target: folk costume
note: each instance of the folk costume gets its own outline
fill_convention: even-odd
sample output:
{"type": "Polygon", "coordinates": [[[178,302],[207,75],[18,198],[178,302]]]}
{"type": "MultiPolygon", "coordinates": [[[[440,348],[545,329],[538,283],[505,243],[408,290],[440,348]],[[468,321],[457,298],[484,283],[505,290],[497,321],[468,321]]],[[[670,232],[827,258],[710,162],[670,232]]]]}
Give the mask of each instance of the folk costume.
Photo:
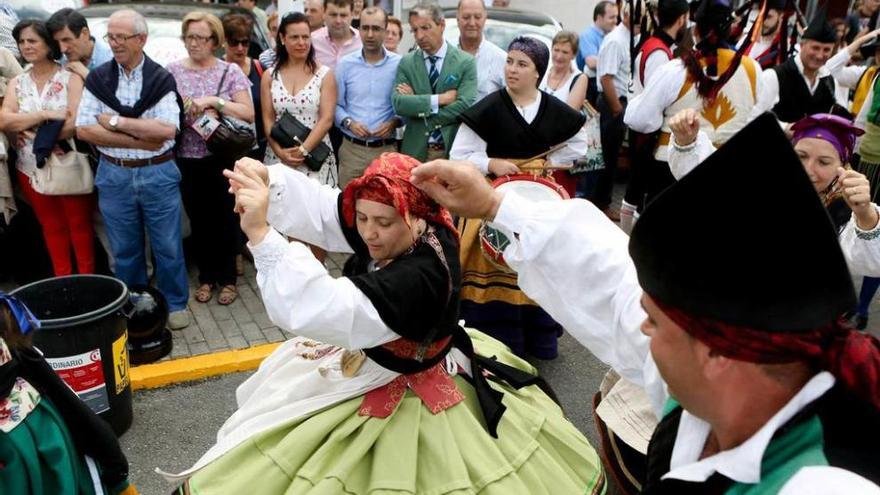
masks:
{"type": "Polygon", "coordinates": [[[767,0],[763,2],[756,2],[760,12],[761,7],[768,10],[772,9],[779,13],[779,19],[775,32],[767,36],[759,34],[753,41],[749,36],[748,31],[741,43],[748,44],[745,54],[757,62],[763,71],[784,62],[788,54],[786,48],[787,35],[786,28],[789,16],[786,12],[786,0],[767,0]]]}
{"type": "Polygon", "coordinates": [[[783,493],[878,493],[879,468],[874,460],[880,438],[880,342],[841,325],[839,318],[855,301],[852,282],[832,224],[801,164],[772,115],[758,118],[654,201],[641,217],[629,239],[594,207],[577,199],[558,205],[533,204],[513,193],[505,194],[493,224],[514,239],[504,252],[505,260],[518,271],[520,285],[590,350],[626,378],[645,388],[661,421],[648,446],[647,479],[642,493],[783,493]],[[708,456],[701,456],[712,426],[672,401],[650,351],[650,339],[638,329],[647,316],[639,303],[645,293],[683,330],[717,352],[736,360],[757,363],[809,362],[817,372],[771,419],[740,445],[708,456]],[[756,181],[736,165],[755,160],[755,147],[761,149],[761,181],[756,181]],[[736,208],[694,210],[693,204],[735,204],[736,208]],[[768,218],[763,198],[773,198],[775,214],[768,218]],[[778,217],[792,221],[780,230],[778,217]],[[820,269],[806,260],[821,260],[820,269]],[[794,249],[805,256],[790,256],[794,249]],[[569,294],[580,295],[574,303],[569,294]]]}
{"type": "MultiPolygon", "coordinates": [[[[835,190],[820,193],[839,238],[842,251],[850,272],[854,275],[880,276],[880,227],[866,231],[858,227],[851,210],[841,195],[835,190]]],[[[844,118],[829,114],[817,114],[802,119],[791,126],[793,145],[803,138],[818,138],[831,143],[837,151],[842,164],[852,163],[857,138],[865,132],[844,118]]],[[[670,165],[676,179],[680,179],[696,167],[716,150],[701,131],[693,145],[683,147],[673,146],[670,152],[670,165]]],[[[875,201],[874,207],[878,208],[875,201]]]]}
{"type": "Polygon", "coordinates": [[[466,333],[458,324],[459,273],[457,235],[448,213],[408,182],[417,161],[405,155],[384,153],[341,193],[282,167],[270,167],[269,223],[285,234],[331,251],[352,253],[341,278],[333,279],[302,243],[289,243],[274,229],[253,250],[258,272],[258,283],[270,318],[282,328],[300,336],[283,343],[237,391],[239,409],[218,432],[217,443],[193,468],[170,479],[186,478],[191,493],[277,493],[424,494],[597,493],[604,490],[604,479],[596,452],[540,387],[533,367],[512,355],[502,344],[478,332],[466,333]],[[379,268],[354,225],[358,198],[392,205],[408,222],[425,221],[427,226],[407,251],[379,268]]]}
{"type": "MultiPolygon", "coordinates": [[[[4,339],[2,335],[18,340],[40,326],[34,315],[17,298],[0,293],[0,306],[11,313],[13,328],[0,328],[0,493],[22,495],[64,494],[77,495],[136,495],[137,491],[128,481],[128,463],[110,426],[91,411],[58,376],[38,351],[29,345],[14,345],[4,339]]],[[[6,316],[0,313],[0,326],[7,324],[6,316]]]]}
{"type": "MultiPolygon", "coordinates": [[[[516,106],[505,88],[488,96],[463,113],[458,135],[451,151],[451,158],[471,161],[485,174],[489,174],[488,164],[491,158],[522,160],[539,155],[562,143],[564,147],[546,156],[548,162],[566,164],[584,155],[586,151],[585,117],[558,99],[540,91],[535,101],[524,107],[516,106]]],[[[481,251],[479,236],[480,219],[462,219],[459,223],[461,238],[462,291],[461,316],[468,325],[501,340],[518,355],[530,354],[543,359],[551,359],[557,357],[557,339],[563,329],[517,287],[515,274],[499,268],[488,261],[481,251]]],[[[538,47],[539,42],[530,41],[528,46],[519,46],[515,40],[510,49],[522,50],[536,60],[540,76],[547,69],[547,47],[538,47]]]]}
{"type": "Polygon", "coordinates": [[[687,52],[680,58],[661,67],[642,93],[631,101],[626,111],[624,121],[632,130],[644,134],[659,132],[654,148],[652,161],[645,168],[650,171],[641,198],[630,197],[627,202],[635,204],[640,212],[661,192],[674,182],[667,163],[670,132],[669,120],[681,110],[691,108],[699,111],[701,127],[715,144],[723,143],[747,124],[759,92],[759,68],[753,60],[729,48],[723,41],[732,21],[732,9],[724,0],[703,0],[695,15],[698,30],[701,34],[701,40],[692,52],[687,52]]]}
{"type": "MultiPolygon", "coordinates": [[[[667,183],[663,178],[665,170],[654,163],[653,154],[660,135],[659,130],[649,133],[641,133],[631,129],[630,139],[633,156],[630,179],[626,189],[621,212],[631,216],[643,206],[647,190],[655,188],[648,183],[653,182],[667,183]],[[653,177],[659,173],[660,177],[653,177]]],[[[634,62],[633,97],[643,93],[645,85],[659,72],[661,67],[674,58],[673,52],[675,40],[659,27],[640,46],[634,62]]],[[[658,3],[658,15],[662,18],[675,18],[688,12],[688,3],[684,0],[663,0],[658,3]]],[[[621,224],[628,232],[631,228],[631,221],[622,219],[621,224]]]]}
{"type": "MultiPolygon", "coordinates": [[[[809,81],[805,75],[801,54],[794,55],[783,63],[761,73],[762,87],[752,115],[754,117],[771,110],[782,124],[791,124],[809,115],[831,112],[836,102],[836,84],[834,76],[837,71],[844,67],[849,58],[849,50],[841,50],[818,71],[814,81],[809,81]]],[[[802,40],[811,40],[823,43],[837,43],[837,34],[826,18],[824,10],[817,13],[802,36],[802,40]]]]}

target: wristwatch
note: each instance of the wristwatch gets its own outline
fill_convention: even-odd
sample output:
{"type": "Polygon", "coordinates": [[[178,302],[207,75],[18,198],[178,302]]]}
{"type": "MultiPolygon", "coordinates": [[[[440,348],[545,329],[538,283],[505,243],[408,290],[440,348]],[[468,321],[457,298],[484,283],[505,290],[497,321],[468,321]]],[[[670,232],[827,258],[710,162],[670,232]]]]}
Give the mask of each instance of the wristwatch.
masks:
{"type": "Polygon", "coordinates": [[[349,129],[351,124],[353,120],[351,117],[346,117],[346,118],[342,120],[341,124],[343,128],[348,129],[349,129]]]}
{"type": "Polygon", "coordinates": [[[118,115],[113,115],[109,120],[109,125],[114,131],[118,129],[119,117],[118,115]]]}
{"type": "Polygon", "coordinates": [[[218,100],[215,106],[215,108],[218,112],[222,112],[223,109],[226,103],[226,101],[222,98],[218,98],[218,100]]]}

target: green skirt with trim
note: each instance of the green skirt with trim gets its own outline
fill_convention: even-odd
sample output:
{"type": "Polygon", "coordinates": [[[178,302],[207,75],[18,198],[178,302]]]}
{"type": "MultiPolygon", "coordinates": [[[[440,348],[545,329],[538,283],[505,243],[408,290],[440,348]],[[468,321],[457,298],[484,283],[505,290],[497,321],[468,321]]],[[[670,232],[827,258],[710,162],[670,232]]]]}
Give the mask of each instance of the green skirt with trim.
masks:
{"type": "MultiPolygon", "coordinates": [[[[605,492],[605,480],[600,458],[584,436],[565,418],[561,409],[535,385],[517,390],[492,382],[492,386],[504,392],[503,403],[508,407],[498,427],[499,439],[494,439],[487,432],[473,387],[462,376],[455,376],[456,384],[466,397],[465,401],[437,414],[432,414],[412,391],[408,391],[393,414],[387,418],[361,416],[357,413],[363,397],[357,397],[254,436],[195,473],[187,485],[193,495],[257,493],[262,494],[357,495],[461,495],[468,494],[529,495],[596,494],[605,492]]],[[[531,365],[515,356],[501,343],[479,332],[470,331],[477,352],[529,372],[537,373],[531,365]]]]}
{"type": "MultiPolygon", "coordinates": [[[[35,409],[29,413],[25,419],[8,433],[0,432],[0,495],[35,495],[53,494],[63,495],[91,495],[96,493],[96,488],[83,456],[79,454],[67,426],[54,405],[45,397],[41,397],[35,409]]],[[[137,494],[134,488],[126,482],[117,487],[99,486],[104,494],[137,494]]]]}

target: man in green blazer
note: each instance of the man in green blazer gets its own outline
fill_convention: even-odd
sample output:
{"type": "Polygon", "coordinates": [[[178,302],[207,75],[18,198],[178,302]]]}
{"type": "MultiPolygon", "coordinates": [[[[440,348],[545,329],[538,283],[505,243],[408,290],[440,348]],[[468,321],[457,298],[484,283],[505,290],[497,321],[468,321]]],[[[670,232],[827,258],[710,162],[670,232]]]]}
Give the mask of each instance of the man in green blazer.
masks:
{"type": "Polygon", "coordinates": [[[406,118],[406,127],[401,148],[402,152],[423,161],[447,157],[459,125],[459,115],[474,103],[477,93],[477,73],[475,59],[470,55],[444,41],[445,18],[439,6],[432,3],[420,3],[410,10],[409,21],[419,48],[403,57],[398,67],[392,102],[396,114],[406,118]]]}

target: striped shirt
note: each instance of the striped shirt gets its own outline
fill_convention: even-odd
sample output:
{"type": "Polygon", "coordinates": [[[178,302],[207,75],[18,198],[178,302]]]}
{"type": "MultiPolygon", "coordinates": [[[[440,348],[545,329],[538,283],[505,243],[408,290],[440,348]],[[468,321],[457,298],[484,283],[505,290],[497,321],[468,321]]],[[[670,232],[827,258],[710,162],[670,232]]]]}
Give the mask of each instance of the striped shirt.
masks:
{"type": "MultiPolygon", "coordinates": [[[[119,67],[119,83],[115,94],[121,105],[133,107],[140,98],[141,91],[143,84],[143,72],[144,60],[128,76],[122,66],[119,67]]],[[[98,124],[98,116],[103,113],[114,115],[118,113],[95,97],[88,89],[84,89],[78,110],[76,122],[76,127],[81,127],[98,124]]],[[[169,92],[155,105],[143,113],[140,118],[145,119],[155,119],[173,125],[179,129],[179,109],[174,92],[169,92]]],[[[163,146],[157,151],[145,150],[130,148],[115,148],[98,146],[98,150],[102,153],[115,158],[128,159],[145,159],[160,155],[171,149],[175,143],[174,138],[164,142],[163,146]]]]}

